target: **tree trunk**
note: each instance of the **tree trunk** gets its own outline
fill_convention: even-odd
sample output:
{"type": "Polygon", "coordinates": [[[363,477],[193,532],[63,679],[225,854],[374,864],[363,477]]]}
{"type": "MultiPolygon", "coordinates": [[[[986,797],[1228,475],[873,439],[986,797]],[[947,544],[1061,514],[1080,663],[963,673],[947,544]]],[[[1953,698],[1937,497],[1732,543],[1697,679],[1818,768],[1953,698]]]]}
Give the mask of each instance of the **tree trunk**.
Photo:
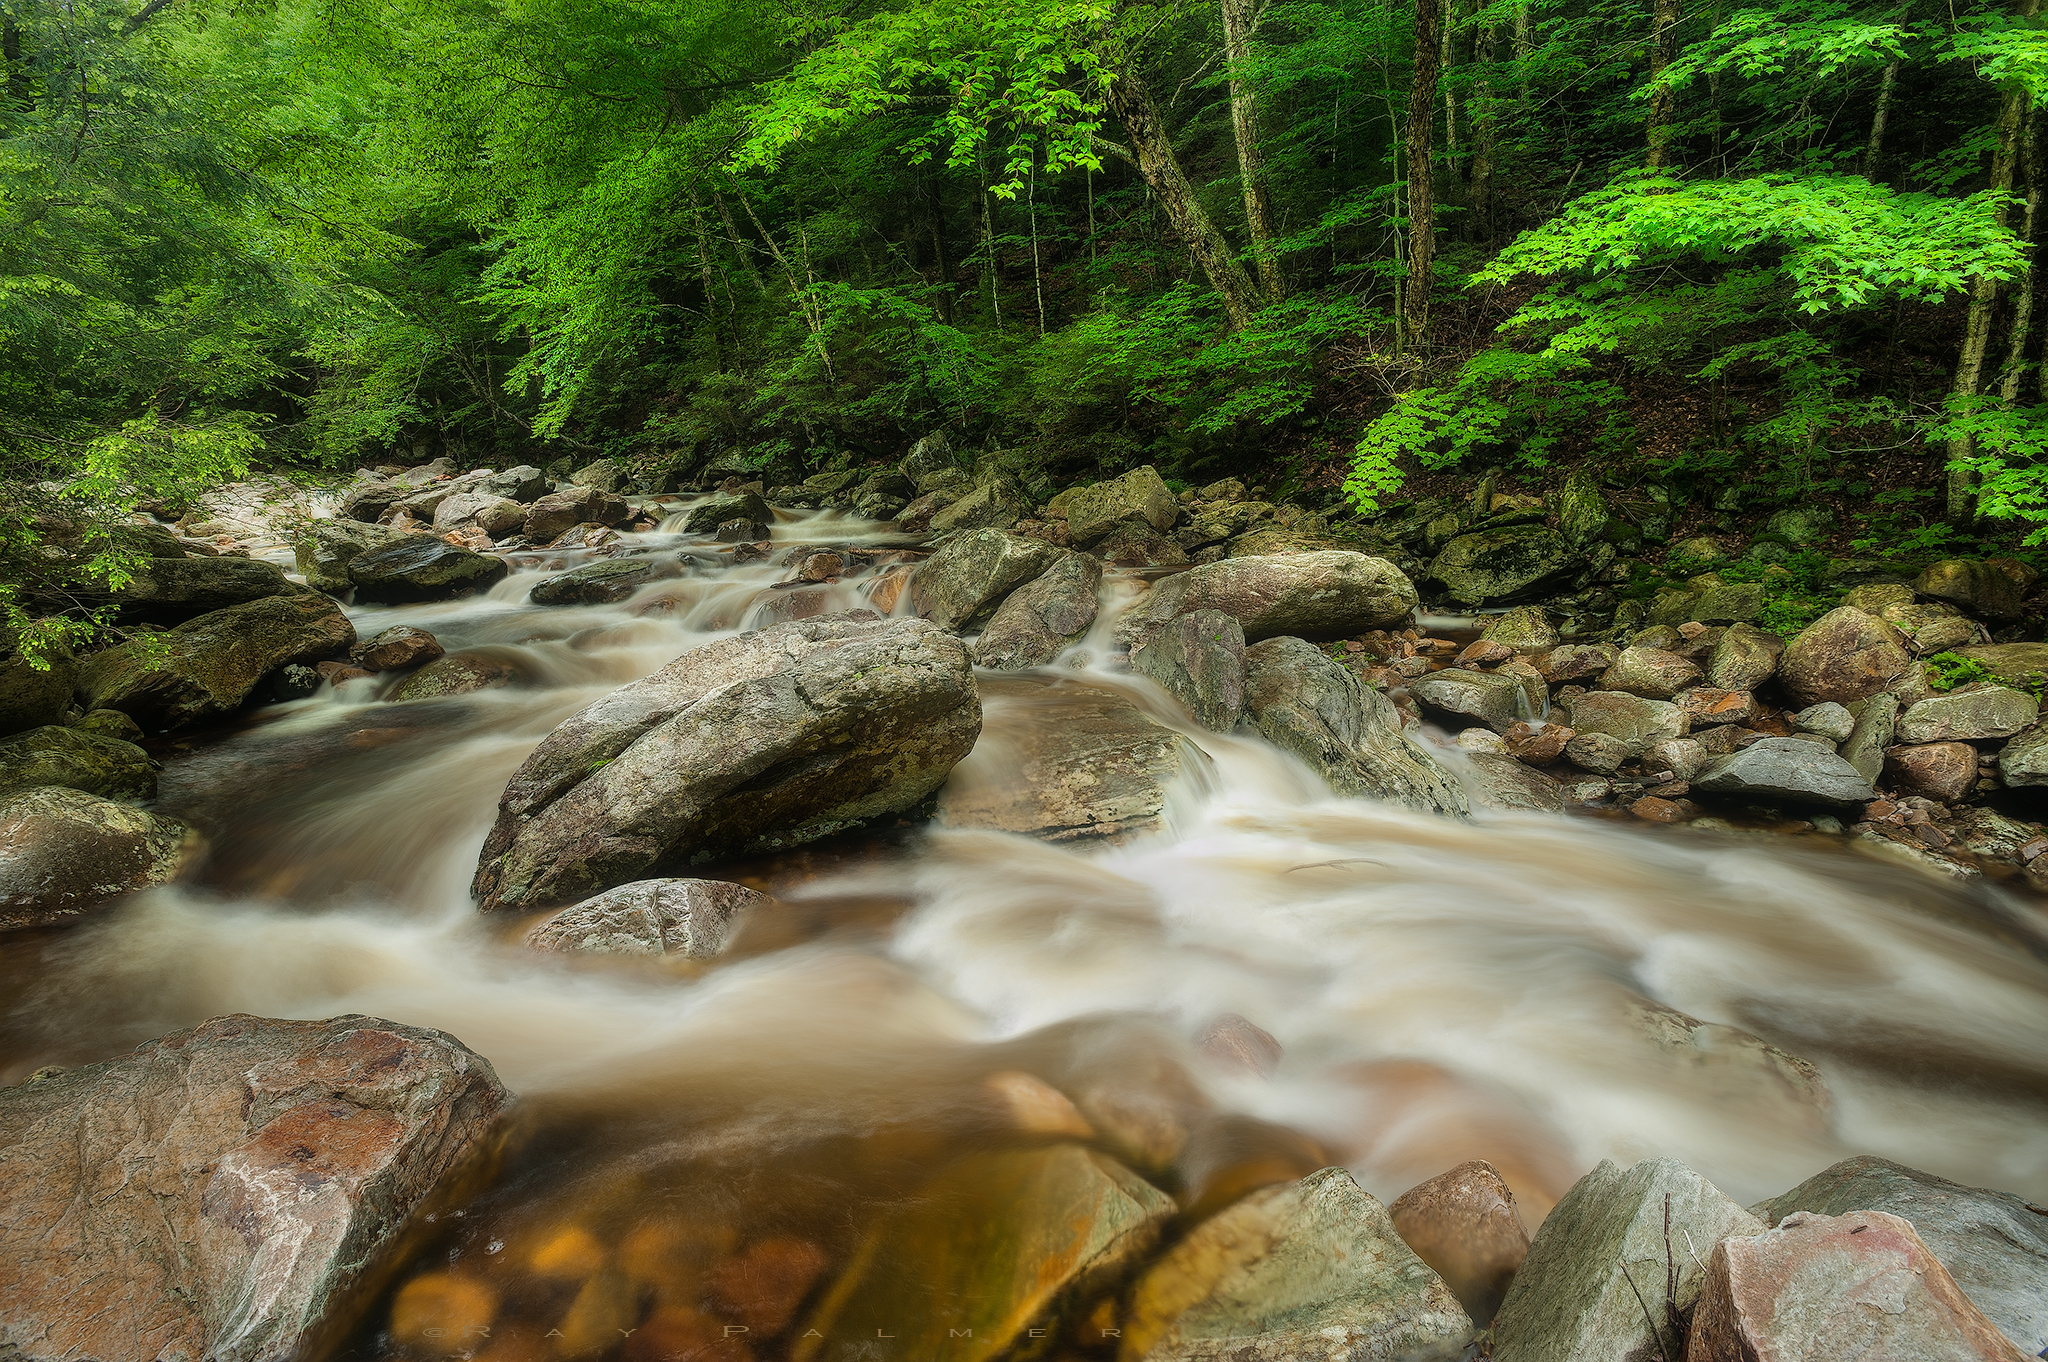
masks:
{"type": "Polygon", "coordinates": [[[1887,64],[1883,71],[1862,168],[1864,178],[1875,181],[1899,64],[1896,59],[1887,64]]]}
{"type": "Polygon", "coordinates": [[[1221,0],[1232,120],[1250,246],[1261,290],[1269,303],[1285,297],[1286,286],[1281,263],[1273,247],[1275,234],[1263,152],[1260,145],[1261,130],[1257,96],[1243,73],[1249,58],[1249,43],[1256,24],[1253,0],[1221,0]]]}
{"type": "Polygon", "coordinates": [[[1679,0],[1655,0],[1650,51],[1651,62],[1650,75],[1653,87],[1647,120],[1648,167],[1654,170],[1667,169],[1670,157],[1671,126],[1676,112],[1676,92],[1654,85],[1672,59],[1676,46],[1676,30],[1681,18],[1679,0]]]}
{"type": "Polygon", "coordinates": [[[1409,343],[1419,343],[1428,319],[1434,254],[1432,137],[1440,58],[1439,0],[1415,0],[1414,66],[1407,110],[1406,147],[1409,230],[1408,276],[1402,309],[1409,343]]]}
{"type": "Polygon", "coordinates": [[[751,244],[740,234],[728,205],[722,194],[713,189],[712,198],[727,236],[757,292],[766,294],[767,284],[754,261],[751,244]]]}
{"type": "Polygon", "coordinates": [[[1481,73],[1474,88],[1473,141],[1470,193],[1471,239],[1479,244],[1492,240],[1491,204],[1495,151],[1495,113],[1491,80],[1488,74],[1496,55],[1496,30],[1488,25],[1480,29],[1475,47],[1475,64],[1481,73]]]}
{"type": "Polygon", "coordinates": [[[1532,20],[1528,0],[1520,0],[1513,11],[1513,53],[1517,66],[1517,80],[1520,103],[1526,107],[1530,100],[1530,90],[1526,66],[1534,56],[1535,44],[1532,20]]]}
{"type": "Polygon", "coordinates": [[[2025,370],[2024,353],[2029,340],[2036,293],[2035,265],[2037,224],[2042,200],[2039,157],[2042,115],[2036,110],[2025,122],[2019,152],[2019,170],[2026,188],[2019,234],[2024,253],[2008,336],[2006,357],[2000,373],[1999,396],[2009,405],[2018,399],[2025,370]]]}
{"type": "Polygon", "coordinates": [[[1229,245],[1201,205],[1174,152],[1157,109],[1147,89],[1134,74],[1126,72],[1115,80],[1110,89],[1111,104],[1129,132],[1132,152],[1145,181],[1163,207],[1168,218],[1224,304],[1232,330],[1243,329],[1258,306],[1257,291],[1229,245]]]}
{"type": "Polygon", "coordinates": [[[935,166],[928,180],[929,191],[928,208],[934,258],[934,271],[937,288],[937,309],[941,320],[950,324],[953,320],[953,305],[951,267],[948,256],[944,224],[943,175],[935,166]]]}
{"type": "MultiPolygon", "coordinates": [[[[1984,275],[1973,280],[1962,350],[1951,391],[1952,398],[1973,398],[1983,395],[1986,363],[2000,289],[1996,281],[1984,275]]],[[[2027,120],[2029,97],[2025,87],[2015,82],[2004,93],[1997,126],[1999,138],[1992,164],[1990,188],[2002,194],[2011,190],[2023,127],[2027,120]]],[[[1951,523],[1962,527],[1975,518],[1975,477],[1959,464],[1971,455],[1974,443],[1966,436],[1957,436],[1948,442],[1946,514],[1951,523]]],[[[2039,0],[2021,0],[2020,17],[2032,18],[2039,9],[2039,0]]],[[[2008,205],[2001,203],[1995,213],[1996,226],[2006,227],[2008,205]]]]}

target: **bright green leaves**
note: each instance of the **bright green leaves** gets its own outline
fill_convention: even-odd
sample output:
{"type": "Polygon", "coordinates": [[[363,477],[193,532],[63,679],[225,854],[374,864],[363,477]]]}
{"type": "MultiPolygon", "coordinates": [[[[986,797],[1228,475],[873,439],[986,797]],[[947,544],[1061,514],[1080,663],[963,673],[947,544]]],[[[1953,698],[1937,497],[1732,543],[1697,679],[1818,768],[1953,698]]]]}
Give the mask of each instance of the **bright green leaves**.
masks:
{"type": "Polygon", "coordinates": [[[1905,56],[1909,31],[1905,24],[1893,21],[1869,22],[1845,4],[1829,2],[1792,4],[1777,8],[1746,9],[1724,18],[1708,37],[1691,45],[1658,76],[1635,92],[1637,99],[1647,99],[1655,88],[1679,89],[1698,79],[1732,73],[1750,79],[1782,76],[1793,70],[1812,78],[1824,78],[1857,64],[1880,63],[1905,56]]]}
{"type": "Polygon", "coordinates": [[[1966,21],[1947,46],[1945,55],[1953,59],[1977,63],[1979,76],[1990,81],[2016,83],[2026,90],[2037,104],[2048,101],[2048,31],[2039,19],[2029,21],[2002,13],[1966,21]]]}

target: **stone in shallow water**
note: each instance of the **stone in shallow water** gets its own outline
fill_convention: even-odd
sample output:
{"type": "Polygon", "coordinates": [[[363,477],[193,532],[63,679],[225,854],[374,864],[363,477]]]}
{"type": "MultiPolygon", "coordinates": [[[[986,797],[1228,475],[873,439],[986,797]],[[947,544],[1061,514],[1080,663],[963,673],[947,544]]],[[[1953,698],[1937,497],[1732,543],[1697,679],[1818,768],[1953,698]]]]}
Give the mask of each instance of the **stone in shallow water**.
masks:
{"type": "Polygon", "coordinates": [[[1520,680],[1505,673],[1449,668],[1416,678],[1408,688],[1427,709],[1439,714],[1476,719],[1502,734],[1522,719],[1528,706],[1520,680]]]}
{"type": "Polygon", "coordinates": [[[1513,1194],[1493,1164],[1472,1159],[1408,1190],[1389,1207],[1394,1224],[1404,1240],[1431,1269],[1440,1274],[1475,1322],[1482,1326],[1491,1321],[1528,1250],[1530,1239],[1516,1208],[1513,1194]]]}
{"type": "Polygon", "coordinates": [[[649,956],[676,955],[697,960],[719,956],[747,914],[774,900],[745,886],[725,881],[674,878],[645,880],[612,889],[573,906],[529,932],[524,943],[534,949],[559,952],[649,956]]]}
{"type": "Polygon", "coordinates": [[[530,600],[539,605],[598,604],[623,600],[651,582],[674,573],[668,566],[647,556],[601,560],[544,578],[531,589],[530,600]]]}
{"type": "Polygon", "coordinates": [[[1472,1323],[1447,1286],[1401,1239],[1388,1212],[1341,1168],[1327,1168],[1294,1183],[1261,1189],[1200,1224],[1141,1275],[1132,1293],[1117,1353],[1119,1362],[1295,1362],[1306,1358],[1383,1359],[1454,1357],[1472,1335],[1472,1323]]]}
{"type": "Polygon", "coordinates": [[[1154,680],[1182,703],[1200,726],[1215,732],[1229,732],[1236,724],[1244,706],[1245,676],[1245,643],[1242,629],[1235,618],[1213,610],[1196,610],[1176,618],[1152,637],[1149,643],[1131,657],[1132,669],[1154,680]]]}
{"type": "Polygon", "coordinates": [[[34,786],[62,786],[113,799],[152,799],[157,791],[157,763],[132,742],[73,727],[49,725],[24,732],[0,741],[0,795],[34,786]]]}
{"type": "Polygon", "coordinates": [[[17,790],[0,797],[0,931],[46,925],[88,911],[119,895],[173,881],[196,860],[203,849],[203,839],[185,823],[68,787],[45,785],[17,790]]]}
{"type": "Polygon", "coordinates": [[[995,670],[1019,670],[1046,664],[1085,634],[1098,613],[1097,591],[1102,571],[1101,561],[1087,554],[1067,553],[1032,580],[1013,590],[998,608],[975,644],[976,665],[995,670]]]}
{"type": "Polygon", "coordinates": [[[1066,551],[1040,540],[1024,538],[992,528],[980,528],[956,536],[930,558],[917,565],[909,585],[915,612],[942,628],[954,631],[994,611],[1011,591],[1039,576],[1065,557],[1066,551]]]}
{"type": "Polygon", "coordinates": [[[1767,737],[1709,763],[1692,783],[1695,789],[1717,794],[1795,803],[1860,804],[1875,798],[1875,790],[1854,766],[1822,743],[1795,738],[1767,737]]]}

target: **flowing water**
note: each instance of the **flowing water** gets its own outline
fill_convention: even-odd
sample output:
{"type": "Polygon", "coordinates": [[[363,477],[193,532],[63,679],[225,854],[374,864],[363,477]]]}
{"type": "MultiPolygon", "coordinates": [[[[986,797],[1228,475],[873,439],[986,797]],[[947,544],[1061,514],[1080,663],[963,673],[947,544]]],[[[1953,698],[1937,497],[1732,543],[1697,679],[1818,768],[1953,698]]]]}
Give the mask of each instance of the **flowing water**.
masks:
{"type": "MultiPolygon", "coordinates": [[[[170,751],[158,807],[206,827],[215,850],[199,884],[140,897],[83,929],[17,938],[0,961],[13,1003],[0,1056],[0,1082],[44,1064],[86,1062],[223,1012],[315,1018],[353,1011],[445,1030],[488,1058],[524,1103],[524,1134],[492,1189],[447,1217],[355,1346],[359,1356],[766,1358],[787,1355],[805,1305],[889,1208],[915,1207],[932,1169],[969,1152],[1044,1142],[1027,1073],[1134,1115],[1118,1149],[1192,1203],[1336,1161],[1384,1200],[1468,1157],[1499,1165],[1532,1223],[1598,1159],[1681,1158],[1744,1203],[1777,1193],[1848,1153],[1877,1153],[1955,1179],[2048,1200],[2048,939],[2039,909],[1988,887],[1951,886],[1812,838],[1731,838],[1582,817],[1484,814],[1462,823],[1330,796],[1305,770],[1261,742],[1191,729],[1160,690],[1114,669],[1107,624],[1139,584],[1111,576],[1103,624],[1056,668],[987,683],[985,733],[956,780],[1014,780],[1014,750],[1088,688],[1120,692],[1200,746],[1156,831],[1118,845],[1047,845],[1008,835],[904,825],[703,873],[750,883],[778,897],[714,964],[540,955],[518,944],[533,920],[483,919],[467,896],[477,852],[507,778],[549,729],[592,700],[695,647],[788,612],[782,568],[667,529],[624,541],[675,563],[676,574],[606,607],[533,607],[527,590],[583,553],[527,553],[488,598],[352,612],[363,637],[401,620],[515,665],[526,684],[432,701],[379,703],[374,682],[351,682],[170,751]],[[1738,1045],[1672,1048],[1646,1039],[1643,999],[1755,1033],[1819,1066],[1824,1098],[1738,1045]],[[1226,1012],[1251,1019],[1285,1047],[1270,1078],[1205,1060],[1191,1042],[1226,1012]],[[1178,1161],[1164,1157],[1176,1129],[1194,1131],[1178,1161]]],[[[891,570],[887,527],[825,515],[785,515],[776,540],[863,546],[876,564],[811,593],[819,609],[861,608],[891,570]]]]}

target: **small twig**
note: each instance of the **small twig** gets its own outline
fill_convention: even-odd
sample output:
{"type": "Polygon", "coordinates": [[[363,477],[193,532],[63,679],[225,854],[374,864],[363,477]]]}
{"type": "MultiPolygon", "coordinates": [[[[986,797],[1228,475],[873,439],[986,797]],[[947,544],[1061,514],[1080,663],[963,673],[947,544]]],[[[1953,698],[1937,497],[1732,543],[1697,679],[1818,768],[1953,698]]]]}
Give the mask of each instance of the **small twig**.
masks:
{"type": "Polygon", "coordinates": [[[1707,1267],[1700,1259],[1686,1229],[1681,1225],[1681,1232],[1687,1243],[1689,1254],[1703,1273],[1707,1272],[1707,1267]]]}
{"type": "Polygon", "coordinates": [[[1639,1289],[1635,1284],[1625,1262],[1619,1263],[1625,1279],[1635,1294],[1647,1322],[1652,1329],[1653,1339],[1657,1346],[1659,1355],[1667,1362],[1672,1362],[1664,1347],[1660,1331],[1639,1289]]]}

